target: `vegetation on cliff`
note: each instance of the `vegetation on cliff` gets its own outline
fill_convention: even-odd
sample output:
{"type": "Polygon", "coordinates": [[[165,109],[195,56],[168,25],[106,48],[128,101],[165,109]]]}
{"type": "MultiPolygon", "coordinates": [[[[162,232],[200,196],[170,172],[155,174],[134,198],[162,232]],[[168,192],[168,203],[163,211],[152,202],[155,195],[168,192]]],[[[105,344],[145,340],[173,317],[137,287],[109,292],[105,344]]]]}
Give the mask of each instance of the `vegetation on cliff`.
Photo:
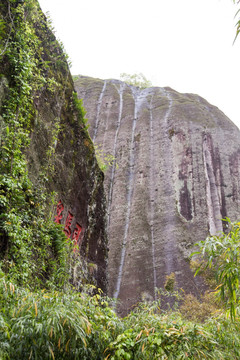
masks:
{"type": "MultiPolygon", "coordinates": [[[[239,224],[233,224],[228,235],[201,244],[204,253],[208,255],[207,264],[215,267],[216,281],[234,321],[226,317],[224,311],[218,308],[215,301],[207,303],[212,310],[208,315],[202,311],[190,322],[187,309],[201,306],[197,299],[186,297],[181,307],[175,311],[162,311],[160,298],[157,302],[140,304],[126,318],[120,319],[114,311],[113,301],[101,295],[101,291],[89,286],[86,292],[78,293],[68,287],[68,258],[72,245],[68,242],[60,226],[52,221],[51,198],[54,202],[54,194],[48,199],[47,192],[48,175],[54,171],[54,164],[51,160],[55,153],[55,143],[61,125],[56,121],[48,151],[48,163],[43,165],[37,182],[32,181],[29,173],[27,155],[29,148],[32,129],[37,118],[37,102],[41,91],[51,94],[61,94],[64,90],[62,84],[53,74],[49,65],[49,60],[61,71],[68,71],[64,53],[59,48],[35,0],[6,0],[0,4],[0,103],[1,107],[0,126],[0,253],[1,257],[0,288],[0,359],[107,359],[217,359],[240,359],[239,315],[238,311],[239,301],[238,285],[239,277],[239,224]],[[51,59],[51,51],[57,48],[58,56],[51,59]]],[[[74,108],[83,131],[86,132],[86,122],[81,102],[77,100],[76,95],[72,94],[68,99],[70,107],[74,108]]]]}
{"type": "MultiPolygon", "coordinates": [[[[72,247],[59,225],[53,222],[53,215],[50,211],[52,203],[55,199],[54,193],[49,197],[47,185],[49,181],[48,177],[54,172],[54,157],[57,137],[60,131],[60,120],[56,118],[47,152],[47,161],[41,167],[37,180],[33,183],[29,174],[27,155],[30,144],[31,134],[38,116],[37,105],[42,92],[49,96],[53,94],[60,99],[65,90],[61,79],[64,71],[69,73],[66,57],[48,26],[46,19],[35,0],[20,1],[8,0],[0,4],[0,21],[1,33],[0,66],[1,100],[0,135],[1,139],[0,160],[0,245],[1,267],[11,281],[28,287],[37,288],[43,286],[54,286],[61,288],[68,280],[67,261],[68,255],[72,247]]],[[[79,100],[73,95],[69,100],[69,105],[75,112],[79,121],[85,130],[84,111],[79,100]]]]}
{"type": "Polygon", "coordinates": [[[152,86],[152,85],[151,81],[146,78],[142,73],[134,74],[121,73],[120,75],[120,79],[128,84],[133,86],[138,87],[141,89],[147,88],[152,86]]]}

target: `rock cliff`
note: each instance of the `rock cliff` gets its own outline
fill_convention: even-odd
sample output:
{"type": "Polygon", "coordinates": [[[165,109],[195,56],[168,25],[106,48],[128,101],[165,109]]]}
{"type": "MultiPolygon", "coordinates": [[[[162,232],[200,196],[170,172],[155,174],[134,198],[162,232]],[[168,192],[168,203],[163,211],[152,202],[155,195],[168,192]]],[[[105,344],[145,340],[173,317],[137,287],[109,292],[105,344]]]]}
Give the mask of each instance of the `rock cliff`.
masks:
{"type": "MultiPolygon", "coordinates": [[[[0,188],[1,192],[0,211],[1,216],[0,227],[0,253],[6,263],[13,261],[19,263],[15,248],[15,228],[19,225],[26,234],[30,233],[28,249],[33,247],[35,254],[26,255],[24,266],[32,262],[32,267],[36,266],[35,260],[41,256],[49,257],[44,270],[44,277],[49,277],[49,269],[57,244],[49,244],[49,236],[46,231],[41,250],[39,246],[36,233],[37,226],[36,218],[32,218],[38,211],[39,203],[45,201],[45,220],[50,217],[62,226],[65,233],[74,244],[74,253],[71,259],[71,270],[72,281],[76,287],[81,287],[84,281],[88,282],[91,277],[99,288],[106,289],[107,246],[105,200],[103,184],[103,174],[98,167],[92,142],[86,129],[83,108],[74,93],[73,83],[64,51],[56,39],[36,0],[21,1],[9,0],[0,3],[1,44],[0,49],[0,104],[1,108],[0,127],[1,152],[0,157],[1,167],[0,188]],[[10,229],[11,223],[7,218],[9,212],[12,212],[17,226],[10,229]],[[19,194],[10,196],[9,184],[14,184],[19,194]],[[36,195],[31,198],[33,190],[36,195]]],[[[24,257],[27,252],[22,242],[18,247],[18,252],[24,251],[24,257]]]]}
{"type": "Polygon", "coordinates": [[[153,299],[157,297],[156,289],[164,286],[167,275],[174,273],[176,277],[176,286],[190,292],[197,294],[201,291],[202,282],[194,277],[189,267],[189,255],[195,242],[202,240],[209,234],[216,234],[224,229],[224,224],[221,219],[227,216],[234,220],[239,219],[240,193],[240,133],[237,127],[218,109],[199,96],[190,94],[181,94],[169,88],[149,88],[141,90],[117,80],[102,80],[79,76],[75,81],[78,97],[83,99],[90,125],[90,134],[94,142],[105,153],[113,156],[112,165],[105,174],[105,187],[107,196],[108,226],[110,247],[109,258],[109,295],[121,300],[120,313],[124,314],[140,299],[153,299]]]}

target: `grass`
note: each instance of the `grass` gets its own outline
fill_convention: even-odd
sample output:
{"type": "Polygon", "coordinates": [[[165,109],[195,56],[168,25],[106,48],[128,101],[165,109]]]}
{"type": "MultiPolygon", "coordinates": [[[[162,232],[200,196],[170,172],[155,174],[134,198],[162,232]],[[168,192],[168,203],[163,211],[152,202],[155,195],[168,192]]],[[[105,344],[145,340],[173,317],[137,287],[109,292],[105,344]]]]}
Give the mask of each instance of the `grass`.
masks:
{"type": "Polygon", "coordinates": [[[210,312],[206,315],[207,302],[212,303],[212,299],[205,298],[205,307],[202,308],[200,303],[188,297],[185,301],[185,311],[183,304],[179,311],[162,312],[160,302],[142,303],[124,319],[120,319],[110,306],[112,300],[102,296],[99,292],[94,294],[84,293],[45,291],[32,292],[24,288],[20,288],[7,281],[2,273],[0,281],[0,303],[1,307],[0,320],[0,356],[1,360],[10,359],[92,359],[114,360],[121,359],[215,359],[240,359],[240,331],[238,314],[234,322],[225,315],[224,311],[210,312]],[[192,309],[196,316],[190,320],[186,309],[193,305],[192,309]]]}

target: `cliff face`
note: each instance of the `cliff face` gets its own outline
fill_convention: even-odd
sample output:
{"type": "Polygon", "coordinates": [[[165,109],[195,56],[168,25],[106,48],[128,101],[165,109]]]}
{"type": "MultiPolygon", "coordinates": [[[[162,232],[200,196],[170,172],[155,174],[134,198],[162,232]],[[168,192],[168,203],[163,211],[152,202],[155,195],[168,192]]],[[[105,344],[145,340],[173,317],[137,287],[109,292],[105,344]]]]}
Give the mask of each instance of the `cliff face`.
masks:
{"type": "MultiPolygon", "coordinates": [[[[29,211],[29,217],[36,213],[41,199],[37,199],[38,195],[30,201],[28,193],[33,190],[25,190],[23,184],[27,173],[37,193],[41,188],[46,195],[46,219],[50,217],[63,226],[63,230],[74,246],[74,252],[71,259],[71,274],[73,283],[77,287],[93,278],[97,286],[106,290],[107,239],[105,225],[106,225],[105,200],[103,184],[103,174],[98,167],[92,142],[86,130],[84,119],[84,111],[74,95],[73,83],[64,52],[49,27],[46,19],[35,0],[30,0],[23,2],[10,0],[0,4],[1,35],[2,43],[0,49],[0,104],[1,108],[0,131],[2,150],[1,155],[1,197],[7,191],[2,185],[2,181],[16,182],[23,200],[21,206],[17,200],[13,204],[9,199],[3,207],[1,201],[0,212],[7,214],[9,208],[15,206],[14,215],[19,223],[34,234],[34,227],[30,221],[22,220],[21,215],[24,211],[29,211]],[[4,151],[13,154],[8,159],[4,151]],[[21,162],[22,169],[14,171],[21,162]],[[27,169],[23,168],[26,161],[27,169]]],[[[1,240],[1,256],[12,260],[6,248],[13,249],[14,240],[7,232],[1,240]]],[[[43,244],[43,252],[45,245],[50,258],[54,249],[48,245],[46,236],[46,244],[43,244]]],[[[5,225],[7,215],[1,215],[1,230],[5,225]]]]}
{"type": "Polygon", "coordinates": [[[219,110],[197,95],[179,93],[169,88],[150,88],[141,90],[116,80],[105,81],[79,76],[75,83],[79,98],[83,99],[90,125],[90,134],[93,140],[105,154],[111,154],[114,158],[113,163],[105,175],[105,187],[107,195],[108,225],[110,246],[109,259],[109,295],[121,299],[120,312],[124,313],[141,299],[153,299],[157,296],[155,289],[164,286],[167,274],[175,273],[177,287],[196,294],[201,290],[201,281],[194,278],[189,266],[188,258],[194,243],[205,238],[209,234],[215,234],[223,229],[224,225],[221,219],[227,216],[235,221],[239,216],[240,197],[239,193],[240,181],[240,133],[236,126],[219,110]]]}

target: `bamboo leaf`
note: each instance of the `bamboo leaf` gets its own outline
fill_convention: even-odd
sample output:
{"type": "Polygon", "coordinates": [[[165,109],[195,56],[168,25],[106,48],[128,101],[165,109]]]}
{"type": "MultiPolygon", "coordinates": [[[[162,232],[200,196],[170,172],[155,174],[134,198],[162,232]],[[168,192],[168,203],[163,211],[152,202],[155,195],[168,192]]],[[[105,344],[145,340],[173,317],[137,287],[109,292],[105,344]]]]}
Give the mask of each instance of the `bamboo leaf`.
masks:
{"type": "Polygon", "coordinates": [[[49,350],[53,359],[55,359],[54,353],[51,347],[49,345],[49,350]]]}
{"type": "Polygon", "coordinates": [[[37,318],[38,313],[37,304],[35,301],[35,315],[37,318]]]}

